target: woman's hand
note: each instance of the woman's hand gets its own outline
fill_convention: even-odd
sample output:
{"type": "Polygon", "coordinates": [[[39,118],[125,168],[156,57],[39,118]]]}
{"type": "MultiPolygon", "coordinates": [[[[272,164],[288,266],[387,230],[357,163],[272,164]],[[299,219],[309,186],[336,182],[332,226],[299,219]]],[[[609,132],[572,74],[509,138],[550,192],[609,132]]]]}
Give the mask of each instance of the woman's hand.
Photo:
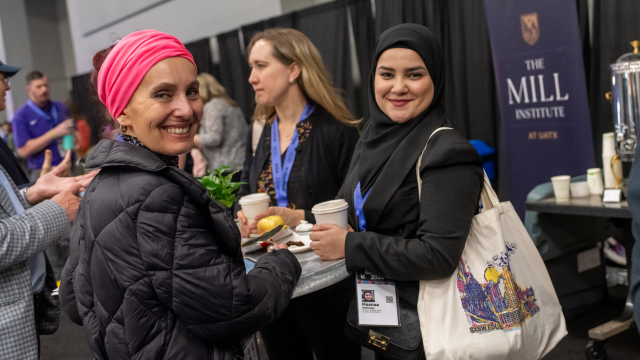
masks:
{"type": "Polygon", "coordinates": [[[242,210],[237,211],[237,218],[241,221],[242,225],[242,229],[241,234],[243,238],[248,238],[250,235],[250,230],[247,223],[247,219],[242,210]]]}
{"type": "Polygon", "coordinates": [[[250,231],[257,230],[257,222],[262,219],[266,217],[276,215],[282,217],[285,223],[289,228],[293,229],[300,224],[300,221],[305,219],[305,214],[304,210],[295,210],[287,208],[277,207],[270,207],[268,210],[256,216],[255,217],[255,221],[253,224],[249,224],[250,231]]]}
{"type": "Polygon", "coordinates": [[[345,257],[345,244],[348,231],[337,225],[333,224],[320,224],[313,226],[312,232],[309,236],[312,241],[309,247],[323,260],[333,260],[340,259],[345,257]]]}

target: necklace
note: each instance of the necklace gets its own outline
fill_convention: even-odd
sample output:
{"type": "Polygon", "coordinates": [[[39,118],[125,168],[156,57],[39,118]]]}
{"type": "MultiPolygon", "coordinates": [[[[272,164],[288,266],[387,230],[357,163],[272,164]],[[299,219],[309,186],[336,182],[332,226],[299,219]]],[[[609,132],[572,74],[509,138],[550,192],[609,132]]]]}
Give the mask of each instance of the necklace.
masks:
{"type": "Polygon", "coordinates": [[[287,142],[291,140],[293,135],[297,130],[297,127],[295,127],[291,133],[287,134],[282,134],[285,132],[281,130],[280,129],[280,133],[285,136],[283,136],[285,140],[287,142]]]}

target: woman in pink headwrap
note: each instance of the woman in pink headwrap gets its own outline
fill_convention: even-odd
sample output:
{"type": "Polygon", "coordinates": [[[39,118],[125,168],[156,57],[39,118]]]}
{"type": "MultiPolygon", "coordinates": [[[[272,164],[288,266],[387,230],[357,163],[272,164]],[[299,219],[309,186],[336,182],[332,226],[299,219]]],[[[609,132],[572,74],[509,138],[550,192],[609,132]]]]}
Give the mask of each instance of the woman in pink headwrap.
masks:
{"type": "Polygon", "coordinates": [[[130,34],[113,46],[95,54],[93,73],[99,96],[111,115],[122,127],[118,140],[102,140],[86,163],[87,169],[102,169],[87,189],[77,215],[71,236],[71,255],[63,271],[60,298],[64,310],[74,323],[82,324],[96,359],[241,359],[243,355],[241,342],[280,315],[287,305],[302,270],[295,257],[284,246],[262,257],[253,270],[246,273],[239,242],[240,234],[229,210],[211,200],[203,186],[177,167],[177,155],[190,151],[203,108],[198,91],[197,71],[191,55],[175,37],[158,31],[146,30],[130,34]]]}

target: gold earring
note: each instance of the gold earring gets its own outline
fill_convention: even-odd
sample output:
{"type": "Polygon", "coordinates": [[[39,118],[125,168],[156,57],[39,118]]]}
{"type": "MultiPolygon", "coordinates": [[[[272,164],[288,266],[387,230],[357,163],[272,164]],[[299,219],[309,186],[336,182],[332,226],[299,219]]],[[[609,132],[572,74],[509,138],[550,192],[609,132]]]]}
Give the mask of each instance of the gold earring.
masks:
{"type": "Polygon", "coordinates": [[[121,126],[122,133],[125,134],[126,134],[127,130],[127,126],[121,126]]]}

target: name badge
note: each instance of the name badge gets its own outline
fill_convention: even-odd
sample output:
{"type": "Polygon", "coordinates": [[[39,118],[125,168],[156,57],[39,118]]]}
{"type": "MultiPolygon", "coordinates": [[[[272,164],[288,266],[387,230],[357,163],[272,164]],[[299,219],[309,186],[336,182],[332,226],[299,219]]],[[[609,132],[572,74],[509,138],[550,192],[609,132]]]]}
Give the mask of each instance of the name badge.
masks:
{"type": "Polygon", "coordinates": [[[356,274],[356,294],[358,307],[359,325],[366,325],[400,327],[398,305],[398,299],[395,282],[370,273],[367,271],[358,271],[356,274]]]}

